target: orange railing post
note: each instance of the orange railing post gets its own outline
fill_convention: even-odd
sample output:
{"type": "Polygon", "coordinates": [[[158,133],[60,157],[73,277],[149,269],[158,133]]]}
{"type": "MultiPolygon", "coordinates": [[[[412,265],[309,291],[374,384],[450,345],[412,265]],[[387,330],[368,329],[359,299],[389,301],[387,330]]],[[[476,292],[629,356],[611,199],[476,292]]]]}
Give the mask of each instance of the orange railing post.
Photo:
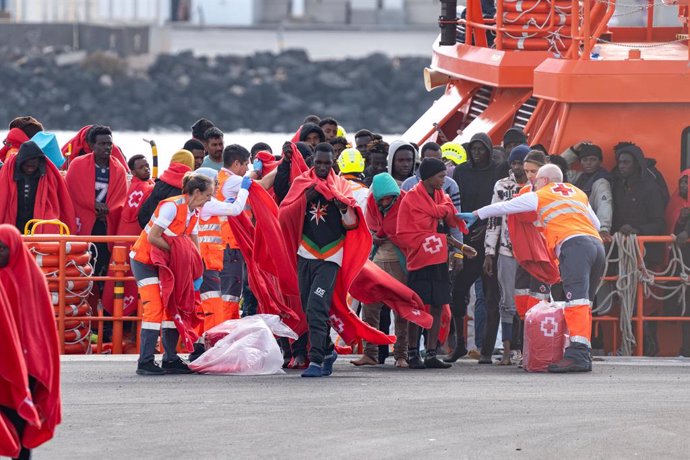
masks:
{"type": "Polygon", "coordinates": [[[112,257],[113,262],[111,267],[114,273],[115,282],[114,287],[113,313],[112,354],[121,354],[123,346],[123,323],[122,319],[124,303],[124,279],[127,268],[126,262],[127,252],[127,248],[119,245],[113,248],[112,257]]]}

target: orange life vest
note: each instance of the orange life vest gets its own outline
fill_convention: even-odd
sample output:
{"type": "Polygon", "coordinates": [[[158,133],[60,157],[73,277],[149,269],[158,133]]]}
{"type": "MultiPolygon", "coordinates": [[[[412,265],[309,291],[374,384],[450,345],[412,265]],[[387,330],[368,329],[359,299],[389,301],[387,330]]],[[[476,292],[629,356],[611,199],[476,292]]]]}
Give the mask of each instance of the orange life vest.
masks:
{"type": "MultiPolygon", "coordinates": [[[[233,249],[238,249],[239,247],[228,223],[227,220],[221,222],[221,230],[223,241],[223,248],[226,245],[233,249]]],[[[223,194],[222,190],[224,185],[228,178],[234,174],[222,167],[217,176],[218,184],[216,191],[216,198],[220,201],[224,202],[226,198],[223,194]]]]}
{"type": "Polygon", "coordinates": [[[146,226],[142,231],[139,237],[132,247],[130,255],[133,259],[145,264],[152,264],[150,256],[151,248],[151,244],[148,240],[148,235],[154,225],[155,221],[159,215],[161,207],[165,203],[172,202],[177,208],[176,216],[164,232],[165,235],[170,236],[191,235],[198,220],[198,213],[194,213],[187,225],[187,215],[189,211],[188,198],[184,195],[164,199],[160,202],[146,226]]]}
{"type": "Polygon", "coordinates": [[[223,223],[227,225],[227,217],[223,216],[212,216],[206,220],[200,219],[198,233],[200,252],[206,269],[220,271],[223,269],[223,254],[225,246],[222,231],[222,227],[223,223]]]}
{"type": "Polygon", "coordinates": [[[598,232],[590,220],[588,208],[589,204],[587,195],[582,191],[573,185],[564,183],[550,183],[540,189],[536,192],[538,199],[538,205],[537,212],[539,220],[544,228],[544,233],[549,249],[554,250],[567,238],[577,235],[588,235],[600,239],[598,232]]]}

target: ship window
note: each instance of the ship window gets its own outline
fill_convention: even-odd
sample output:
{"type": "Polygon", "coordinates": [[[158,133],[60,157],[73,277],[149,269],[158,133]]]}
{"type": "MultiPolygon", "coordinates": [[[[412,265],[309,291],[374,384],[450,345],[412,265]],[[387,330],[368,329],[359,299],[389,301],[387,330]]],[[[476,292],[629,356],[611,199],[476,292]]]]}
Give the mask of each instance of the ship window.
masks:
{"type": "Polygon", "coordinates": [[[681,164],[680,171],[690,168],[690,127],[686,127],[682,132],[681,145],[681,164]]]}

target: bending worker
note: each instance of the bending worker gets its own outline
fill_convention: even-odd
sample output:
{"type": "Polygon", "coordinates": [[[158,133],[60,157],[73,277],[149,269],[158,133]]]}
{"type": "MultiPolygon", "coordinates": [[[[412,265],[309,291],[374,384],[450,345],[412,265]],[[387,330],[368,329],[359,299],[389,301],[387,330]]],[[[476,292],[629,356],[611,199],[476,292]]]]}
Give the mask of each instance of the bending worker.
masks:
{"type": "Polygon", "coordinates": [[[158,269],[152,262],[151,253],[153,246],[166,251],[171,250],[163,235],[171,237],[187,235],[198,248],[198,229],[199,209],[211,199],[214,189],[213,181],[205,176],[189,173],[183,179],[182,195],[165,199],[160,202],[147,225],[133,246],[130,254],[132,271],[136,280],[143,307],[143,317],[141,335],[140,356],[138,362],[137,375],[160,375],[166,373],[179,374],[192,372],[177,354],[176,349],[179,337],[173,318],[169,317],[161,298],[158,269]],[[154,354],[162,325],[162,343],[164,351],[162,368],[155,363],[154,354]]]}
{"type": "Polygon", "coordinates": [[[459,215],[471,225],[477,218],[483,219],[525,212],[536,212],[543,227],[549,250],[554,251],[559,260],[559,268],[566,300],[564,314],[570,337],[570,346],[566,349],[562,360],[549,366],[548,371],[556,373],[591,371],[591,336],[592,320],[591,307],[595,292],[605,269],[605,256],[603,244],[599,234],[600,222],[589,204],[587,195],[575,186],[563,182],[562,172],[556,165],[546,164],[539,169],[534,185],[534,190],[508,201],[496,203],[483,207],[471,213],[463,213],[459,215]]]}

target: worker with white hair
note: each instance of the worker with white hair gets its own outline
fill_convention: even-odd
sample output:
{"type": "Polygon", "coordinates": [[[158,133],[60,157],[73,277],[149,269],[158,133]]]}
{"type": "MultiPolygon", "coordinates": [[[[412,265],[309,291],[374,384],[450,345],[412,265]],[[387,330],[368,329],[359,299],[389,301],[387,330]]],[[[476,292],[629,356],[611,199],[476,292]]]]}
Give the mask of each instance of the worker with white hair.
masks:
{"type": "Polygon", "coordinates": [[[549,250],[554,251],[559,260],[559,268],[566,300],[564,313],[570,336],[570,346],[566,349],[563,360],[549,366],[548,370],[555,373],[591,371],[591,330],[592,320],[591,307],[595,292],[605,269],[605,251],[599,234],[600,222],[589,204],[587,194],[571,184],[563,183],[563,176],[559,167],[553,164],[546,164],[539,169],[534,185],[534,190],[508,201],[491,204],[470,213],[460,213],[470,226],[475,220],[526,212],[536,212],[542,226],[549,250]]]}

